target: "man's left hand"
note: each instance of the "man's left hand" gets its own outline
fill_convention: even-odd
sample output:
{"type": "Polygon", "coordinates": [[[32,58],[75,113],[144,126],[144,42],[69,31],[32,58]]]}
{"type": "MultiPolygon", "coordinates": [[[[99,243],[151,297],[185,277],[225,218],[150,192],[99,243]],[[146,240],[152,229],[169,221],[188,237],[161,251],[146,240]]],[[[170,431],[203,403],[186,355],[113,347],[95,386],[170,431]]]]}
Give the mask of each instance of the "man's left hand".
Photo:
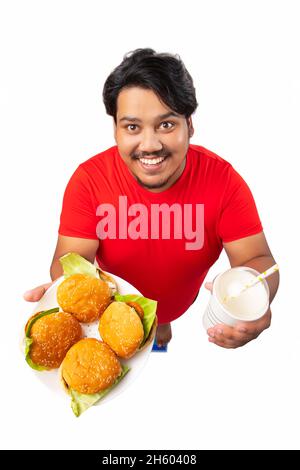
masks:
{"type": "Polygon", "coordinates": [[[269,309],[265,315],[259,319],[255,321],[247,322],[239,322],[234,326],[229,326],[221,324],[217,324],[212,328],[207,329],[207,333],[209,337],[209,341],[219,346],[226,348],[236,348],[240,347],[244,345],[250,341],[256,338],[266,329],[270,326],[271,322],[271,310],[269,309]]]}
{"type": "MultiPolygon", "coordinates": [[[[213,327],[208,329],[207,333],[209,337],[209,341],[217,345],[228,349],[241,347],[250,341],[258,337],[265,329],[269,328],[271,321],[271,309],[269,308],[265,315],[256,321],[244,322],[239,322],[234,326],[229,326],[222,324],[218,324],[213,327]]],[[[212,291],[212,283],[210,282],[205,284],[206,289],[212,291]]]]}

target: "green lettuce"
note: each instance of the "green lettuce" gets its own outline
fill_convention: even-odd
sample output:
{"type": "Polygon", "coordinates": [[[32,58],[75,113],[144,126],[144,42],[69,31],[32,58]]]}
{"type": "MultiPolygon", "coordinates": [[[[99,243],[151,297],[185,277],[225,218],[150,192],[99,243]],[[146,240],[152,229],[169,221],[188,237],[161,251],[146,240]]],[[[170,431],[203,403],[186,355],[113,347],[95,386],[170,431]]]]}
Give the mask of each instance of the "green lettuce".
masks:
{"type": "Polygon", "coordinates": [[[59,259],[63,269],[64,277],[66,278],[72,275],[77,274],[83,274],[98,278],[99,280],[99,274],[98,274],[96,266],[81,256],[77,253],[67,253],[59,259]]]}
{"type": "Polygon", "coordinates": [[[33,325],[36,321],[44,316],[54,313],[60,312],[59,311],[59,307],[55,307],[46,311],[43,311],[39,312],[39,314],[33,317],[27,325],[25,334],[27,338],[30,338],[30,333],[33,325]]]}
{"type": "Polygon", "coordinates": [[[85,411],[92,406],[109,393],[112,389],[114,387],[121,381],[130,369],[127,365],[122,365],[122,371],[115,381],[111,386],[104,390],[98,393],[92,394],[82,394],[74,390],[70,389],[71,401],[71,407],[76,417],[78,417],[85,411]]]}
{"type": "Polygon", "coordinates": [[[155,319],[157,307],[157,301],[156,301],[137,295],[130,294],[126,295],[114,294],[116,295],[114,297],[116,301],[131,302],[135,302],[139,304],[143,309],[144,313],[144,317],[142,321],[144,330],[144,337],[140,347],[142,347],[146,341],[148,337],[155,319]]]}
{"type": "Polygon", "coordinates": [[[25,356],[26,358],[29,353],[31,345],[33,342],[32,338],[26,337],[25,338],[25,356]]]}
{"type": "Polygon", "coordinates": [[[29,355],[28,355],[25,357],[26,361],[31,368],[35,370],[40,371],[49,370],[46,367],[42,366],[39,365],[34,363],[31,359],[29,355]]]}
{"type": "Polygon", "coordinates": [[[25,359],[29,366],[35,370],[40,371],[46,370],[48,369],[44,367],[36,364],[31,360],[30,355],[30,349],[33,342],[32,338],[30,337],[30,333],[33,325],[37,320],[45,316],[53,313],[57,313],[60,309],[57,307],[52,309],[45,311],[40,312],[40,313],[32,318],[28,324],[26,328],[25,335],[25,359]]]}

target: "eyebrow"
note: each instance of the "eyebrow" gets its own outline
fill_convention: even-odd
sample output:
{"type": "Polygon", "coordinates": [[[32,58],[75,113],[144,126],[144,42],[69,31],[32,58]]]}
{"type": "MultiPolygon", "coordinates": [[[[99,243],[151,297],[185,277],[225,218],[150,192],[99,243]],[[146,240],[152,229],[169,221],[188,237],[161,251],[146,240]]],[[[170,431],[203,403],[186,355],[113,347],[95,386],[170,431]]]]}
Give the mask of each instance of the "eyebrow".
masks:
{"type": "MultiPolygon", "coordinates": [[[[169,112],[162,115],[157,116],[156,120],[157,119],[162,120],[170,117],[174,117],[179,118],[180,116],[180,115],[174,112],[169,112]]],[[[141,119],[135,117],[129,116],[123,116],[119,121],[119,122],[123,121],[138,122],[142,122],[141,119]]]]}

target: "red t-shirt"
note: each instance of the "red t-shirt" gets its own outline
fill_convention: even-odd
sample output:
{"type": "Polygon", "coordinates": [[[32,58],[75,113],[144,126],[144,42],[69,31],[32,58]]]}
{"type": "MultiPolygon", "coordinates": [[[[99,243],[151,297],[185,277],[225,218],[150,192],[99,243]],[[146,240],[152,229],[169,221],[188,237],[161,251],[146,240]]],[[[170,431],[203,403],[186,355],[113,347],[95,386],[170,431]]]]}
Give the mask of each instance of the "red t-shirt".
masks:
{"type": "Polygon", "coordinates": [[[179,179],[168,189],[159,193],[153,193],[140,186],[128,169],[115,146],[93,157],[78,166],[65,190],[60,221],[59,234],[67,236],[100,240],[96,258],[100,268],[126,280],[133,285],[145,296],[158,301],[158,323],[164,323],[174,320],[183,314],[193,302],[208,271],[218,258],[223,248],[222,242],[228,242],[259,233],[262,227],[252,194],[246,183],[227,161],[203,147],[191,144],[188,149],[185,169],[179,179]],[[157,216],[159,208],[168,209],[163,215],[157,216]],[[143,226],[140,218],[143,215],[143,226]]]}

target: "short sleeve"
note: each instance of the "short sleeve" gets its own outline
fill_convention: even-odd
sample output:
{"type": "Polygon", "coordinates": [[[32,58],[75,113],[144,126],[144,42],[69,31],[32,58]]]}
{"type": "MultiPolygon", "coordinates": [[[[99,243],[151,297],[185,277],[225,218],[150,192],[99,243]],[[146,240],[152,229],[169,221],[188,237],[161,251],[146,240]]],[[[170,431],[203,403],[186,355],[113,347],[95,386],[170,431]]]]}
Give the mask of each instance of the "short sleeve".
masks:
{"type": "Polygon", "coordinates": [[[94,239],[98,239],[96,232],[96,209],[93,201],[90,183],[88,174],[79,166],[71,177],[66,187],[64,194],[60,219],[60,223],[58,231],[60,235],[83,238],[94,239]]]}
{"type": "Polygon", "coordinates": [[[261,232],[263,229],[254,199],[250,189],[241,176],[230,165],[229,170],[228,182],[226,188],[223,200],[218,227],[219,236],[225,243],[256,234],[261,232]]]}

